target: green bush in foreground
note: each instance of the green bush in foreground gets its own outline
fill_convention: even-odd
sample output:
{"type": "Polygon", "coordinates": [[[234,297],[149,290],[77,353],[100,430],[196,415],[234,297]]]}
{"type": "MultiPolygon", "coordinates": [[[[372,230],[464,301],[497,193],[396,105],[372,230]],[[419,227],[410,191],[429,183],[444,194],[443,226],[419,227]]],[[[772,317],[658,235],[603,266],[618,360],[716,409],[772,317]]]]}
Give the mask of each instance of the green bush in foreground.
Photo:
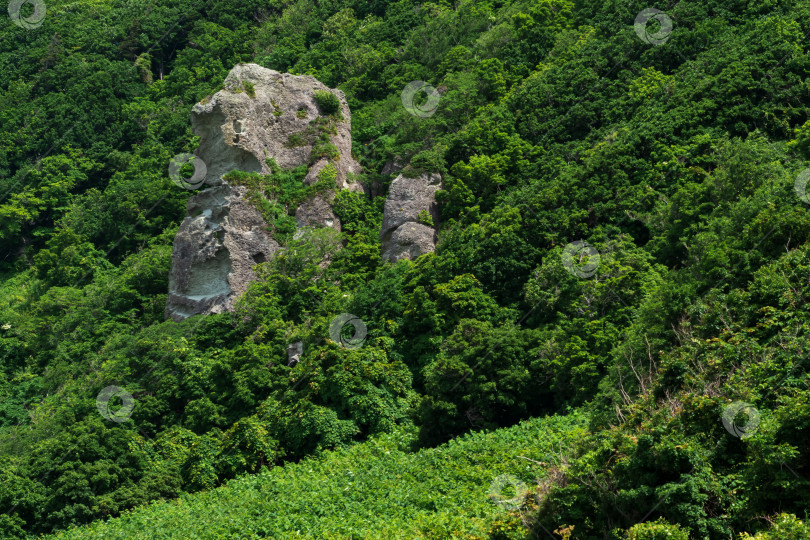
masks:
{"type": "Polygon", "coordinates": [[[626,538],[629,540],[689,540],[688,532],[679,526],[671,524],[662,518],[652,522],[639,523],[630,528],[627,532],[626,538]]]}
{"type": "Polygon", "coordinates": [[[329,91],[317,90],[314,94],[315,100],[321,112],[326,115],[333,115],[339,112],[340,108],[340,101],[336,95],[329,91]]]}
{"type": "Polygon", "coordinates": [[[576,411],[568,416],[532,419],[509,428],[467,435],[436,448],[408,452],[416,434],[402,430],[377,436],[365,442],[254,475],[239,477],[221,488],[139,508],[115,519],[57,533],[53,538],[74,539],[267,538],[482,538],[508,530],[510,539],[522,534],[517,508],[531,503],[538,482],[549,470],[535,462],[553,463],[556,453],[583,435],[586,416],[576,411]],[[524,502],[503,489],[503,495],[494,491],[495,480],[503,475],[522,481],[526,486],[524,502]]]}
{"type": "Polygon", "coordinates": [[[744,534],[739,535],[741,540],[802,540],[810,538],[810,524],[805,523],[798,519],[795,515],[789,514],[780,514],[771,524],[771,528],[767,531],[757,533],[755,536],[744,534]]]}

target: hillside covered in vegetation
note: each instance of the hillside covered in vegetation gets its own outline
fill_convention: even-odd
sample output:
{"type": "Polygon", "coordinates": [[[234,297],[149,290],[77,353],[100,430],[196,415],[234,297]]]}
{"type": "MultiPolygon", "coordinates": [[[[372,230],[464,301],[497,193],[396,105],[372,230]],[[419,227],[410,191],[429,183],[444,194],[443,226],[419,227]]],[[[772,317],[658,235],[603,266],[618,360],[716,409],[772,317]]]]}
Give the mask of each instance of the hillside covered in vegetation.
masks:
{"type": "Polygon", "coordinates": [[[62,539],[157,538],[381,538],[410,539],[423,537],[442,538],[481,538],[493,533],[517,531],[523,526],[517,511],[529,489],[518,477],[542,477],[548,473],[541,464],[559,464],[561,456],[583,432],[583,414],[537,419],[489,433],[468,434],[441,447],[412,452],[413,434],[401,430],[373,436],[371,440],[313,458],[239,478],[218,489],[152,505],[115,519],[54,536],[62,539]]]}
{"type": "Polygon", "coordinates": [[[0,539],[56,534],[66,538],[175,538],[165,527],[183,524],[207,538],[380,538],[740,539],[809,539],[810,477],[810,192],[810,0],[687,0],[651,6],[637,1],[540,0],[429,2],[410,0],[86,0],[11,0],[0,34],[0,539]],[[276,198],[264,206],[282,250],[256,267],[259,277],[230,312],[165,320],[173,241],[194,191],[172,181],[168,170],[174,157],[197,149],[189,120],[193,106],[222,89],[227,74],[239,63],[252,63],[284,73],[310,75],[345,94],[351,113],[352,155],[362,167],[362,191],[343,190],[330,202],[343,229],[317,228],[297,234],[290,204],[304,196],[301,171],[276,167],[265,178],[234,170],[230,178],[271,188],[276,198]],[[411,260],[383,262],[380,239],[386,193],[398,175],[441,174],[436,251],[411,260]],[[289,361],[288,346],[301,342],[297,363],[289,361]],[[358,321],[335,332],[334,322],[358,321]]]}

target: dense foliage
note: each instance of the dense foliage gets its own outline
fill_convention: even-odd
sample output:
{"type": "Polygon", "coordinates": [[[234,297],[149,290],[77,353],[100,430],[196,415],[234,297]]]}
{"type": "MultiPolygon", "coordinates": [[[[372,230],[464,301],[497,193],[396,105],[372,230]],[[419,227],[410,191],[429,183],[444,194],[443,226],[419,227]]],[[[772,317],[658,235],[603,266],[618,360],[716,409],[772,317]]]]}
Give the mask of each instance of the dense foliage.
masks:
{"type": "Polygon", "coordinates": [[[55,538],[151,538],[338,538],[479,538],[499,529],[518,530],[521,526],[519,506],[534,499],[525,486],[545,476],[542,466],[521,457],[552,462],[584,431],[584,416],[578,412],[567,417],[535,419],[499,431],[467,435],[440,447],[410,452],[414,436],[402,430],[375,436],[369,441],[300,462],[231,481],[226,487],[153,505],[107,522],[58,534],[55,538]]]}
{"type": "MultiPolygon", "coordinates": [[[[648,5],[639,1],[532,0],[443,2],[342,0],[218,1],[115,0],[108,2],[49,2],[41,27],[25,29],[4,18],[0,34],[0,537],[24,538],[110,517],[157,499],[182,498],[201,512],[212,508],[215,491],[196,499],[185,494],[215,488],[235,476],[265,471],[227,487],[229,504],[270,492],[272,480],[300,517],[310,511],[296,483],[321,482],[347,460],[377,458],[389,479],[428,466],[432,450],[414,454],[391,442],[392,464],[379,456],[380,442],[345,449],[372,435],[378,442],[413,429],[417,446],[436,446],[471,431],[502,429],[528,418],[588,410],[587,433],[568,420],[573,444],[555,462],[527,455],[545,464],[522,481],[538,483],[517,517],[491,513],[462,470],[440,510],[418,483],[410,505],[425,512],[410,531],[430,537],[461,530],[473,537],[652,538],[806,538],[810,504],[810,307],[810,198],[803,192],[810,153],[809,1],[687,1],[661,7],[673,27],[652,20],[646,34],[633,22],[648,5]],[[290,212],[311,191],[300,184],[302,170],[274,170],[270,177],[233,172],[232,179],[275,198],[261,207],[285,251],[257,267],[260,277],[232,313],[164,322],[172,242],[190,193],[172,184],[166,171],[171,157],[195,149],[188,116],[192,105],[219,89],[233,64],[250,61],[281,71],[311,75],[346,92],[352,112],[354,152],[364,166],[368,196],[342,191],[333,203],[344,230],[311,230],[298,237],[290,212]],[[378,238],[385,192],[395,163],[406,165],[404,173],[442,173],[440,241],[434,254],[383,265],[378,238]],[[99,415],[97,396],[113,384],[134,396],[134,410],[125,422],[99,415]],[[346,347],[330,337],[330,324],[340,313],[352,313],[368,328],[361,347],[346,347]],[[411,81],[424,81],[436,89],[404,107],[401,93],[411,81]],[[301,362],[288,366],[287,346],[302,341],[301,362]],[[572,242],[592,246],[587,259],[571,253],[572,242]]],[[[394,511],[359,498],[353,508],[316,506],[325,519],[308,533],[348,537],[356,516],[394,511]]],[[[494,440],[486,473],[496,470],[497,454],[512,473],[516,455],[494,440]]],[[[166,502],[153,508],[159,520],[196,519],[166,502]]],[[[119,526],[141,531],[150,514],[133,514],[119,526]]],[[[334,115],[334,99],[320,95],[320,112],[334,115]]],[[[377,531],[398,530],[394,518],[377,522],[377,531]]],[[[265,523],[270,537],[294,523],[265,523]]],[[[341,493],[312,492],[340,504],[341,493]]],[[[368,498],[379,496],[366,477],[368,498]]]]}

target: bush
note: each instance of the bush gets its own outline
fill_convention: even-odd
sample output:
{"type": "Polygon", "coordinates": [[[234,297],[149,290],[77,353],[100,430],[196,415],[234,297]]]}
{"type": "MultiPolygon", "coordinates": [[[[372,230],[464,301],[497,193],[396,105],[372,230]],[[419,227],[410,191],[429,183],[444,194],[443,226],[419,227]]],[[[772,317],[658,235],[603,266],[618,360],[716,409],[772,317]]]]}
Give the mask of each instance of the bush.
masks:
{"type": "Polygon", "coordinates": [[[805,523],[800,520],[793,514],[780,514],[771,524],[770,530],[764,532],[760,532],[753,536],[745,534],[740,534],[740,540],[804,540],[810,537],[810,525],[805,523]]]}
{"type": "Polygon", "coordinates": [[[423,209],[419,211],[418,216],[418,222],[429,227],[434,227],[434,222],[432,217],[428,211],[423,209]]]}
{"type": "Polygon", "coordinates": [[[314,95],[315,100],[321,113],[325,115],[335,115],[341,110],[340,101],[336,95],[329,91],[317,90],[314,95]]]}
{"type": "Polygon", "coordinates": [[[248,81],[242,81],[242,84],[244,89],[246,93],[249,97],[254,98],[256,97],[255,87],[253,83],[248,81]]]}
{"type": "Polygon", "coordinates": [[[661,517],[657,521],[651,522],[639,523],[627,530],[626,536],[627,540],[689,540],[689,536],[687,531],[678,525],[669,523],[661,517]]]}
{"type": "Polygon", "coordinates": [[[330,142],[328,136],[323,136],[318,138],[313,145],[310,157],[310,163],[313,164],[323,158],[330,160],[337,160],[341,157],[339,151],[335,145],[330,142]]]}

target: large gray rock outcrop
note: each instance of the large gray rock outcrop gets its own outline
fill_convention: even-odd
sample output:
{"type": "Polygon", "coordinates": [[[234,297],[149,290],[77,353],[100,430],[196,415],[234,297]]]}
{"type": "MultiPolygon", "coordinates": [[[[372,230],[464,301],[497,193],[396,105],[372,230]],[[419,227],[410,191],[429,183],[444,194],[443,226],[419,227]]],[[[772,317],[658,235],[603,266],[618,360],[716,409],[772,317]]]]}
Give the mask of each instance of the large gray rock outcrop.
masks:
{"type": "MultiPolygon", "coordinates": [[[[329,141],[336,147],[340,157],[332,163],[337,168],[337,183],[339,188],[362,190],[360,184],[349,182],[349,173],[359,174],[362,167],[351,157],[351,136],[350,111],[343,91],[330,89],[313,77],[292,75],[268,69],[255,64],[239,64],[233,68],[226,78],[221,91],[193,107],[191,118],[193,133],[202,137],[195,155],[203,159],[207,167],[206,184],[213,186],[221,184],[221,176],[231,170],[253,171],[267,174],[271,171],[265,160],[272,158],[285,170],[309,162],[314,140],[312,133],[316,128],[313,123],[322,117],[315,99],[315,91],[329,91],[338,97],[343,120],[336,123],[336,133],[329,141]]],[[[312,166],[308,178],[317,174],[328,161],[322,158],[312,166]]]]}
{"type": "Polygon", "coordinates": [[[441,175],[424,173],[416,178],[408,178],[401,174],[394,179],[390,186],[384,209],[383,221],[380,234],[383,260],[394,262],[403,258],[414,259],[420,255],[434,251],[436,242],[439,219],[438,205],[435,200],[435,193],[441,188],[441,175]],[[433,222],[433,226],[423,223],[419,216],[428,214],[433,222]]]}
{"type": "Polygon", "coordinates": [[[267,231],[267,224],[256,208],[245,200],[246,187],[234,186],[223,184],[203,191],[189,200],[188,214],[174,239],[166,316],[178,321],[196,314],[220,313],[233,308],[235,301],[255,278],[252,267],[271,258],[280,247],[267,231]]]}
{"type": "MultiPolygon", "coordinates": [[[[218,313],[233,309],[234,303],[256,277],[252,267],[274,256],[281,246],[272,236],[262,215],[246,198],[248,188],[223,181],[222,176],[233,170],[268,174],[272,172],[267,160],[272,157],[280,167],[288,169],[304,164],[311,165],[304,183],[311,184],[317,181],[319,172],[328,165],[335,167],[337,188],[362,191],[363,187],[351,178],[362,170],[351,154],[350,112],[344,94],[338,90],[331,90],[312,77],[284,74],[253,64],[240,64],[233,68],[225,80],[224,89],[193,107],[191,118],[193,132],[201,138],[195,155],[206,164],[205,189],[189,199],[187,213],[174,241],[166,316],[178,321],[196,314],[218,313]],[[339,99],[341,120],[330,120],[319,111],[315,96],[317,90],[332,92],[339,99]],[[313,144],[328,124],[330,142],[337,150],[337,157],[312,159],[313,144]]],[[[294,214],[299,227],[322,226],[340,229],[340,223],[329,204],[334,197],[334,191],[318,195],[300,205],[294,214]]]]}

